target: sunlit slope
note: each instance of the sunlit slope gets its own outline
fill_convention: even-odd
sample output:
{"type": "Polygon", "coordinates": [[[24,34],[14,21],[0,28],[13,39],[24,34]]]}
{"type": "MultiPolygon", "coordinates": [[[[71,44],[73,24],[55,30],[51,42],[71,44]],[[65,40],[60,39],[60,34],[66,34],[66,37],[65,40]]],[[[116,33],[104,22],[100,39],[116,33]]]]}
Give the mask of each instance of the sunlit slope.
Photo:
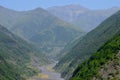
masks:
{"type": "Polygon", "coordinates": [[[69,77],[73,74],[72,73],[76,67],[93,53],[95,52],[105,43],[115,35],[118,33],[120,33],[120,11],[118,12],[107,19],[98,26],[98,27],[87,34],[81,39],[80,40],[74,47],[70,50],[69,51],[60,61],[56,66],[55,69],[63,73],[62,76],[65,77],[69,77]]]}

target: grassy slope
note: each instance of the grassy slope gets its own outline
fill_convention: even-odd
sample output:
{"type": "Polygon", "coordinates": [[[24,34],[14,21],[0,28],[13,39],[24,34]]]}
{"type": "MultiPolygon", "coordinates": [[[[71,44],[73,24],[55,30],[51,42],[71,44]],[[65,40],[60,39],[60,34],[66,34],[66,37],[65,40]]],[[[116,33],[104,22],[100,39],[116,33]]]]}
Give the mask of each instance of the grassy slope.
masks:
{"type": "MultiPolygon", "coordinates": [[[[37,74],[36,68],[38,67],[34,68],[32,63],[35,62],[40,65],[45,64],[50,62],[46,59],[49,59],[38,50],[34,48],[35,47],[29,44],[25,41],[18,37],[14,35],[2,26],[0,24],[0,56],[2,56],[5,61],[9,64],[10,64],[15,68],[12,70],[16,72],[17,71],[22,77],[26,77],[33,76],[31,75],[37,74]],[[15,69],[16,67],[16,70],[13,70],[15,69]],[[33,58],[34,57],[36,58],[33,58]]],[[[7,66],[5,67],[5,65],[1,65],[2,69],[1,70],[3,69],[4,70],[4,68],[6,68],[5,71],[6,69],[7,71],[7,66]]],[[[5,76],[8,74],[4,75],[5,76]]]]}
{"type": "MultiPolygon", "coordinates": [[[[20,75],[15,68],[15,66],[6,62],[2,57],[0,56],[0,80],[24,80],[20,75]]],[[[3,51],[1,52],[0,52],[0,55],[2,54],[1,53],[4,53],[4,51],[3,51]]]]}
{"type": "Polygon", "coordinates": [[[82,62],[93,53],[97,51],[103,44],[113,37],[116,33],[120,32],[120,27],[119,29],[120,23],[119,24],[120,19],[120,11],[118,12],[112,16],[110,17],[101,24],[95,29],[87,34],[87,35],[83,37],[83,39],[78,42],[78,44],[73,47],[60,61],[56,66],[55,69],[63,73],[62,76],[63,77],[70,77],[72,73],[79,63],[80,64],[82,62]]]}
{"type": "Polygon", "coordinates": [[[75,37],[79,35],[79,36],[82,35],[83,31],[75,28],[76,26],[70,24],[58,18],[53,15],[52,15],[47,11],[43,9],[39,8],[33,10],[20,12],[8,9],[0,6],[0,10],[1,10],[0,14],[1,20],[0,18],[1,22],[0,23],[5,26],[13,32],[21,37],[25,39],[36,46],[42,51],[46,53],[52,54],[52,56],[56,55],[67,43],[75,37]]]}
{"type": "MultiPolygon", "coordinates": [[[[110,40],[104,45],[95,53],[87,60],[81,64],[79,66],[74,72],[73,77],[69,80],[93,80],[93,77],[95,77],[99,80],[104,80],[100,74],[99,73],[100,69],[104,67],[106,66],[104,66],[107,62],[112,61],[114,60],[116,63],[117,66],[118,57],[120,57],[120,56],[117,56],[118,51],[119,53],[120,47],[120,35],[118,36],[116,36],[110,40]]],[[[115,78],[116,74],[113,78],[114,79],[109,79],[112,80],[118,80],[118,78],[115,78]]],[[[115,72],[111,73],[112,74],[115,72]]],[[[120,72],[119,70],[118,72],[120,72]]],[[[104,76],[104,73],[103,74],[104,76]]]]}

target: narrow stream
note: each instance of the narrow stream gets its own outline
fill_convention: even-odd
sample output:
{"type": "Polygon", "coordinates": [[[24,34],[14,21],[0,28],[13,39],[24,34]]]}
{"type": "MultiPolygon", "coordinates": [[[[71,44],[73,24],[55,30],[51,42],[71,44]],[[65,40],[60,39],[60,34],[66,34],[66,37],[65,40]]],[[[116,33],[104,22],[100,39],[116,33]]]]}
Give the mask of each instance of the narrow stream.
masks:
{"type": "Polygon", "coordinates": [[[43,72],[37,75],[39,76],[36,76],[30,79],[31,80],[63,80],[65,79],[61,78],[61,74],[54,71],[53,68],[54,67],[56,63],[52,63],[54,64],[45,65],[40,67],[40,70],[43,72]]]}

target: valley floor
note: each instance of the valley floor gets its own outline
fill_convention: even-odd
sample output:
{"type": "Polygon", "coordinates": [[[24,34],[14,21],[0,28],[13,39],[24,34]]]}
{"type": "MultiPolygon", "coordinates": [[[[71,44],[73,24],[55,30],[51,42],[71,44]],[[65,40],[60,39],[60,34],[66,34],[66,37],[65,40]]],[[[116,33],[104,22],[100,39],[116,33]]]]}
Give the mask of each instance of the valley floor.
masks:
{"type": "Polygon", "coordinates": [[[41,69],[42,73],[40,73],[36,76],[33,77],[27,80],[63,80],[65,79],[61,78],[60,74],[61,76],[61,74],[54,71],[53,67],[57,64],[55,63],[47,65],[45,65],[40,67],[40,71],[41,69]]]}

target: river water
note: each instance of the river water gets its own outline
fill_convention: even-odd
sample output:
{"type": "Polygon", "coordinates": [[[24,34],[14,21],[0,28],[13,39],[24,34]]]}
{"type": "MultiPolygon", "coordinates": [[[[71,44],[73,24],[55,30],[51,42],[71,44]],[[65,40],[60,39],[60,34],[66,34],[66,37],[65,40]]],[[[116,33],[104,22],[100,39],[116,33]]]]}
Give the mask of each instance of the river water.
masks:
{"type": "Polygon", "coordinates": [[[55,72],[53,68],[56,64],[57,63],[52,63],[54,64],[45,65],[40,67],[40,69],[42,72],[36,76],[30,79],[31,80],[63,80],[65,79],[61,78],[61,74],[57,72],[55,72]]]}

